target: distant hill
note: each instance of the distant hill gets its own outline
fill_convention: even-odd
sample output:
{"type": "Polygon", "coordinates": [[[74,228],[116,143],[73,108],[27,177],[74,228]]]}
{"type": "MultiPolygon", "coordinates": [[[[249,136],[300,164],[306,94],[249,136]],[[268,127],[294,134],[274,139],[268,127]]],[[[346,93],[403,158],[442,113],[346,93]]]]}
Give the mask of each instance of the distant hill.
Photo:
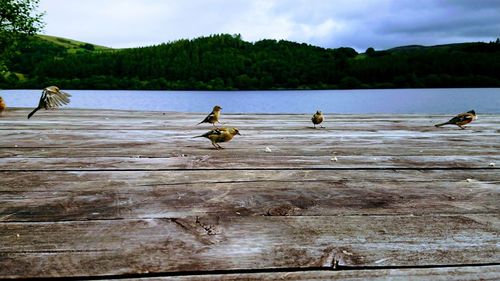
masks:
{"type": "Polygon", "coordinates": [[[283,40],[261,40],[253,43],[242,40],[239,35],[220,34],[187,40],[181,40],[148,47],[121,49],[114,49],[69,39],[43,35],[39,35],[20,45],[17,56],[8,63],[10,74],[0,78],[0,88],[40,88],[46,85],[55,84],[67,89],[114,89],[231,90],[292,89],[333,89],[459,87],[500,87],[500,42],[477,42],[429,46],[411,45],[382,50],[367,49],[365,53],[359,53],[350,47],[326,48],[283,40]]]}
{"type": "Polygon", "coordinates": [[[83,42],[71,39],[53,36],[45,35],[40,35],[35,35],[39,38],[47,41],[59,46],[63,47],[67,49],[69,53],[76,53],[80,51],[95,51],[110,50],[112,49],[107,47],[84,42],[83,42]]]}
{"type": "Polygon", "coordinates": [[[66,55],[71,54],[93,53],[107,51],[112,51],[115,49],[89,43],[66,38],[39,34],[34,36],[26,41],[19,45],[18,56],[13,57],[8,66],[11,71],[0,77],[0,87],[5,88],[12,87],[16,87],[30,81],[33,77],[29,75],[38,64],[49,59],[63,59],[66,55]]]}
{"type": "MultiPolygon", "coordinates": [[[[488,46],[489,43],[479,42],[465,42],[463,43],[457,43],[443,44],[430,46],[418,45],[412,45],[400,46],[388,49],[387,51],[393,52],[402,51],[410,51],[422,49],[441,49],[458,50],[462,49],[473,48],[476,46],[482,46],[480,45],[488,46]]],[[[490,45],[494,46],[494,44],[498,44],[500,43],[489,42],[492,44],[489,44],[490,45]]]]}
{"type": "Polygon", "coordinates": [[[387,50],[390,51],[398,51],[413,50],[426,48],[425,46],[421,45],[405,45],[407,46],[403,46],[395,47],[387,50]]]}

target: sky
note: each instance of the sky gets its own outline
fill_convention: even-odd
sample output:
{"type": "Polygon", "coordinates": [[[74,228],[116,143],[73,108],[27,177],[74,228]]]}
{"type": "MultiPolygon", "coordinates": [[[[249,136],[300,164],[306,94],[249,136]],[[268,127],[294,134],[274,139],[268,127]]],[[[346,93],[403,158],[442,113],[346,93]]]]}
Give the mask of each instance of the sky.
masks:
{"type": "Polygon", "coordinates": [[[45,12],[43,34],[64,37],[114,48],[141,47],[221,33],[240,34],[245,41],[254,42],[263,39],[283,39],[327,48],[352,47],[359,51],[365,51],[369,46],[378,50],[407,45],[433,45],[463,42],[486,42],[495,41],[500,35],[500,0],[40,0],[39,11],[45,12]]]}

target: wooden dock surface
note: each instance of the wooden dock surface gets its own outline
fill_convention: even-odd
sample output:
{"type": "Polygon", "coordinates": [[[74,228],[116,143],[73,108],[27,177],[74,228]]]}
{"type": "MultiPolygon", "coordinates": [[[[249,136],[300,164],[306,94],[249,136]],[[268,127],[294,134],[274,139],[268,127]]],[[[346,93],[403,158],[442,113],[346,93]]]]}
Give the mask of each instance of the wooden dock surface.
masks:
{"type": "Polygon", "coordinates": [[[433,123],[447,120],[450,116],[426,115],[326,115],[325,129],[313,129],[309,115],[298,114],[260,115],[222,114],[224,126],[237,127],[242,135],[223,145],[224,150],[214,150],[206,138],[191,138],[210,130],[212,125],[197,125],[205,114],[70,109],[38,112],[30,121],[26,119],[29,109],[13,109],[0,116],[0,279],[53,278],[183,280],[384,280],[388,278],[422,280],[500,280],[500,115],[482,115],[464,131],[454,127],[434,128],[433,123]]]}

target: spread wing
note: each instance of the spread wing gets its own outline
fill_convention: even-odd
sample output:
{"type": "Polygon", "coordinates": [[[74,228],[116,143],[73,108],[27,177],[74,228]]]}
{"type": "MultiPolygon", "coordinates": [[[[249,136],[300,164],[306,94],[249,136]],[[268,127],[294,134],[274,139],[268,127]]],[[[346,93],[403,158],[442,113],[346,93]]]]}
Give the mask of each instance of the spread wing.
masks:
{"type": "Polygon", "coordinates": [[[51,87],[47,87],[49,88],[44,89],[40,100],[40,107],[42,107],[46,109],[51,109],[56,108],[69,103],[70,101],[69,97],[71,97],[71,95],[63,91],[58,90],[51,87]]]}

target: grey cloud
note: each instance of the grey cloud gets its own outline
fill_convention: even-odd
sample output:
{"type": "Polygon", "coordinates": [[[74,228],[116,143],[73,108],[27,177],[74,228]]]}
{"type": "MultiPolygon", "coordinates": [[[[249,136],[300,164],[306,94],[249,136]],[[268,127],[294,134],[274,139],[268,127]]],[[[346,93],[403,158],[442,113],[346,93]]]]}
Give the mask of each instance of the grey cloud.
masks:
{"type": "Polygon", "coordinates": [[[359,52],[369,47],[382,49],[411,44],[427,45],[449,43],[460,41],[488,41],[500,37],[500,1],[492,0],[424,0],[417,1],[401,0],[222,0],[143,0],[139,1],[127,0],[41,0],[41,6],[47,10],[47,33],[53,35],[67,37],[113,47],[124,47],[141,46],[219,33],[240,33],[245,40],[253,41],[265,38],[285,39],[333,48],[344,46],[355,47],[359,52]]]}
{"type": "Polygon", "coordinates": [[[469,31],[474,30],[479,31],[482,29],[488,30],[489,33],[482,31],[482,35],[496,36],[500,30],[494,31],[494,27],[498,27],[500,23],[500,2],[496,1],[496,5],[490,5],[492,1],[426,1],[417,3],[425,3],[429,5],[410,5],[404,6],[398,1],[398,5],[393,6],[393,17],[386,20],[382,19],[378,21],[378,26],[374,29],[380,34],[403,33],[413,34],[416,33],[441,34],[447,34],[477,36],[469,31]]]}
{"type": "MultiPolygon", "coordinates": [[[[486,41],[493,40],[500,36],[500,1],[385,1],[386,5],[377,8],[373,7],[373,11],[351,22],[352,26],[351,32],[342,34],[340,41],[347,43],[359,50],[371,46],[380,49],[384,49],[403,45],[414,44],[429,45],[469,41],[486,41]]],[[[338,38],[329,42],[339,42],[338,38]]]]}

